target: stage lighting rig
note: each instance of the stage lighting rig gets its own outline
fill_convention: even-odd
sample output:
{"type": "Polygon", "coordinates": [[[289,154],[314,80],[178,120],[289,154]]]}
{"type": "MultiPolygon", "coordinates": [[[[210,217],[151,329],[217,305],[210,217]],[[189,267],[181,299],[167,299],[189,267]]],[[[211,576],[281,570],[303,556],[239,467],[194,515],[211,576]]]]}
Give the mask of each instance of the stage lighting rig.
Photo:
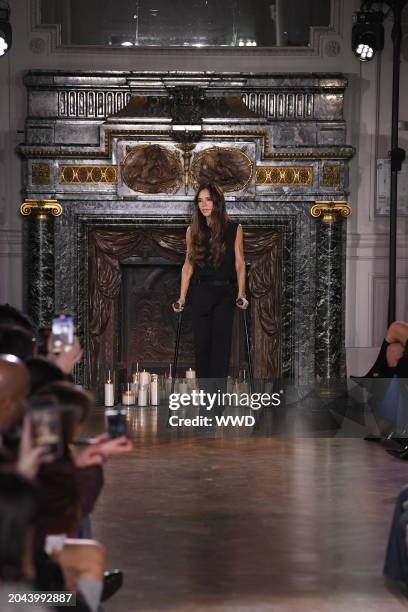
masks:
{"type": "Polygon", "coordinates": [[[10,9],[8,3],[4,2],[0,2],[0,56],[5,55],[10,49],[12,45],[12,30],[10,22],[10,9]]]}
{"type": "Polygon", "coordinates": [[[380,11],[373,11],[359,11],[354,14],[354,24],[352,30],[352,48],[357,57],[362,61],[368,61],[372,59],[377,52],[382,50],[384,46],[384,31],[383,24],[384,14],[380,11]]]}
{"type": "Polygon", "coordinates": [[[397,227],[398,197],[398,173],[400,172],[406,156],[405,150],[398,146],[399,101],[400,79],[400,65],[402,30],[402,14],[408,0],[386,0],[382,2],[367,0],[362,2],[360,9],[354,16],[354,23],[352,31],[352,49],[361,61],[368,61],[374,58],[377,51],[381,51],[384,46],[384,37],[383,20],[391,14],[393,25],[391,35],[393,46],[392,95],[391,140],[391,148],[389,155],[391,171],[390,190],[390,210],[389,279],[388,324],[396,320],[396,249],[397,227]],[[386,5],[389,9],[386,15],[373,7],[386,5]]]}

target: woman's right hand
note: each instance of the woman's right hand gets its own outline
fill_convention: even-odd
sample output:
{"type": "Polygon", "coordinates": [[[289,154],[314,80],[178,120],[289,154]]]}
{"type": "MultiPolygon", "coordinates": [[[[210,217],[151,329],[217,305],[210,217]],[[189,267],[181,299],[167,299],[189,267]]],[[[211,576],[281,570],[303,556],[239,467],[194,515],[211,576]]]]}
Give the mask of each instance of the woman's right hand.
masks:
{"type": "Polygon", "coordinates": [[[183,311],[185,304],[185,300],[181,298],[179,298],[176,302],[172,304],[172,307],[175,313],[180,313],[183,311]]]}

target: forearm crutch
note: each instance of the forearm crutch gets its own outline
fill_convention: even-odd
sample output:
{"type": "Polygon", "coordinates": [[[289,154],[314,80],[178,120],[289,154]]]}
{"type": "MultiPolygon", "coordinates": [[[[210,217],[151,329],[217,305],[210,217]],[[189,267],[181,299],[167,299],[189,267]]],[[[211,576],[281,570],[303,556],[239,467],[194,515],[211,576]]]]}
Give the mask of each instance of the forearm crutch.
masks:
{"type": "MultiPolygon", "coordinates": [[[[250,389],[251,394],[253,390],[253,376],[252,361],[251,354],[250,337],[248,329],[247,309],[242,309],[242,314],[244,326],[245,340],[247,352],[248,362],[249,383],[250,389]]],[[[244,302],[240,302],[242,298],[239,298],[237,302],[238,305],[244,302]]]]}
{"type": "Polygon", "coordinates": [[[171,392],[173,395],[175,386],[175,382],[177,375],[177,368],[179,349],[180,338],[181,332],[182,322],[183,310],[176,313],[178,318],[177,323],[176,341],[175,345],[173,361],[172,369],[172,373],[171,392]]]}

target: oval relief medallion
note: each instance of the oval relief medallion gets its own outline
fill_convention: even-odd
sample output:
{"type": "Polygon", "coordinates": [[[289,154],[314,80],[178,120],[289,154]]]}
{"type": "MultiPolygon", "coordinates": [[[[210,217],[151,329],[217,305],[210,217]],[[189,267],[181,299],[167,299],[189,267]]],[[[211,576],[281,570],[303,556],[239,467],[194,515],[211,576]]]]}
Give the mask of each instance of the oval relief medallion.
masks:
{"type": "Polygon", "coordinates": [[[248,186],[253,174],[253,162],[244,152],[237,148],[211,147],[196,154],[193,159],[191,170],[192,184],[196,187],[203,182],[216,182],[224,191],[229,192],[243,190],[248,186]]]}
{"type": "Polygon", "coordinates": [[[177,190],[182,181],[182,166],[177,153],[161,145],[153,144],[141,145],[131,148],[121,163],[121,173],[124,183],[132,190],[150,194],[162,193],[177,190]]]}

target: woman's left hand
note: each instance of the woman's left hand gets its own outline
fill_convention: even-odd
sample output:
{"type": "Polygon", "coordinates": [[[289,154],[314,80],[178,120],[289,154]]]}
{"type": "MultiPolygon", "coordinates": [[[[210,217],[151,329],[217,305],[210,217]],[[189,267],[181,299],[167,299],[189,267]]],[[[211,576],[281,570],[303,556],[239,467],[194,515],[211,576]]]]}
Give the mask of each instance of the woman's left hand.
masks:
{"type": "Polygon", "coordinates": [[[243,296],[239,295],[236,300],[236,306],[241,309],[244,310],[246,310],[247,309],[249,305],[249,301],[243,296]]]}

